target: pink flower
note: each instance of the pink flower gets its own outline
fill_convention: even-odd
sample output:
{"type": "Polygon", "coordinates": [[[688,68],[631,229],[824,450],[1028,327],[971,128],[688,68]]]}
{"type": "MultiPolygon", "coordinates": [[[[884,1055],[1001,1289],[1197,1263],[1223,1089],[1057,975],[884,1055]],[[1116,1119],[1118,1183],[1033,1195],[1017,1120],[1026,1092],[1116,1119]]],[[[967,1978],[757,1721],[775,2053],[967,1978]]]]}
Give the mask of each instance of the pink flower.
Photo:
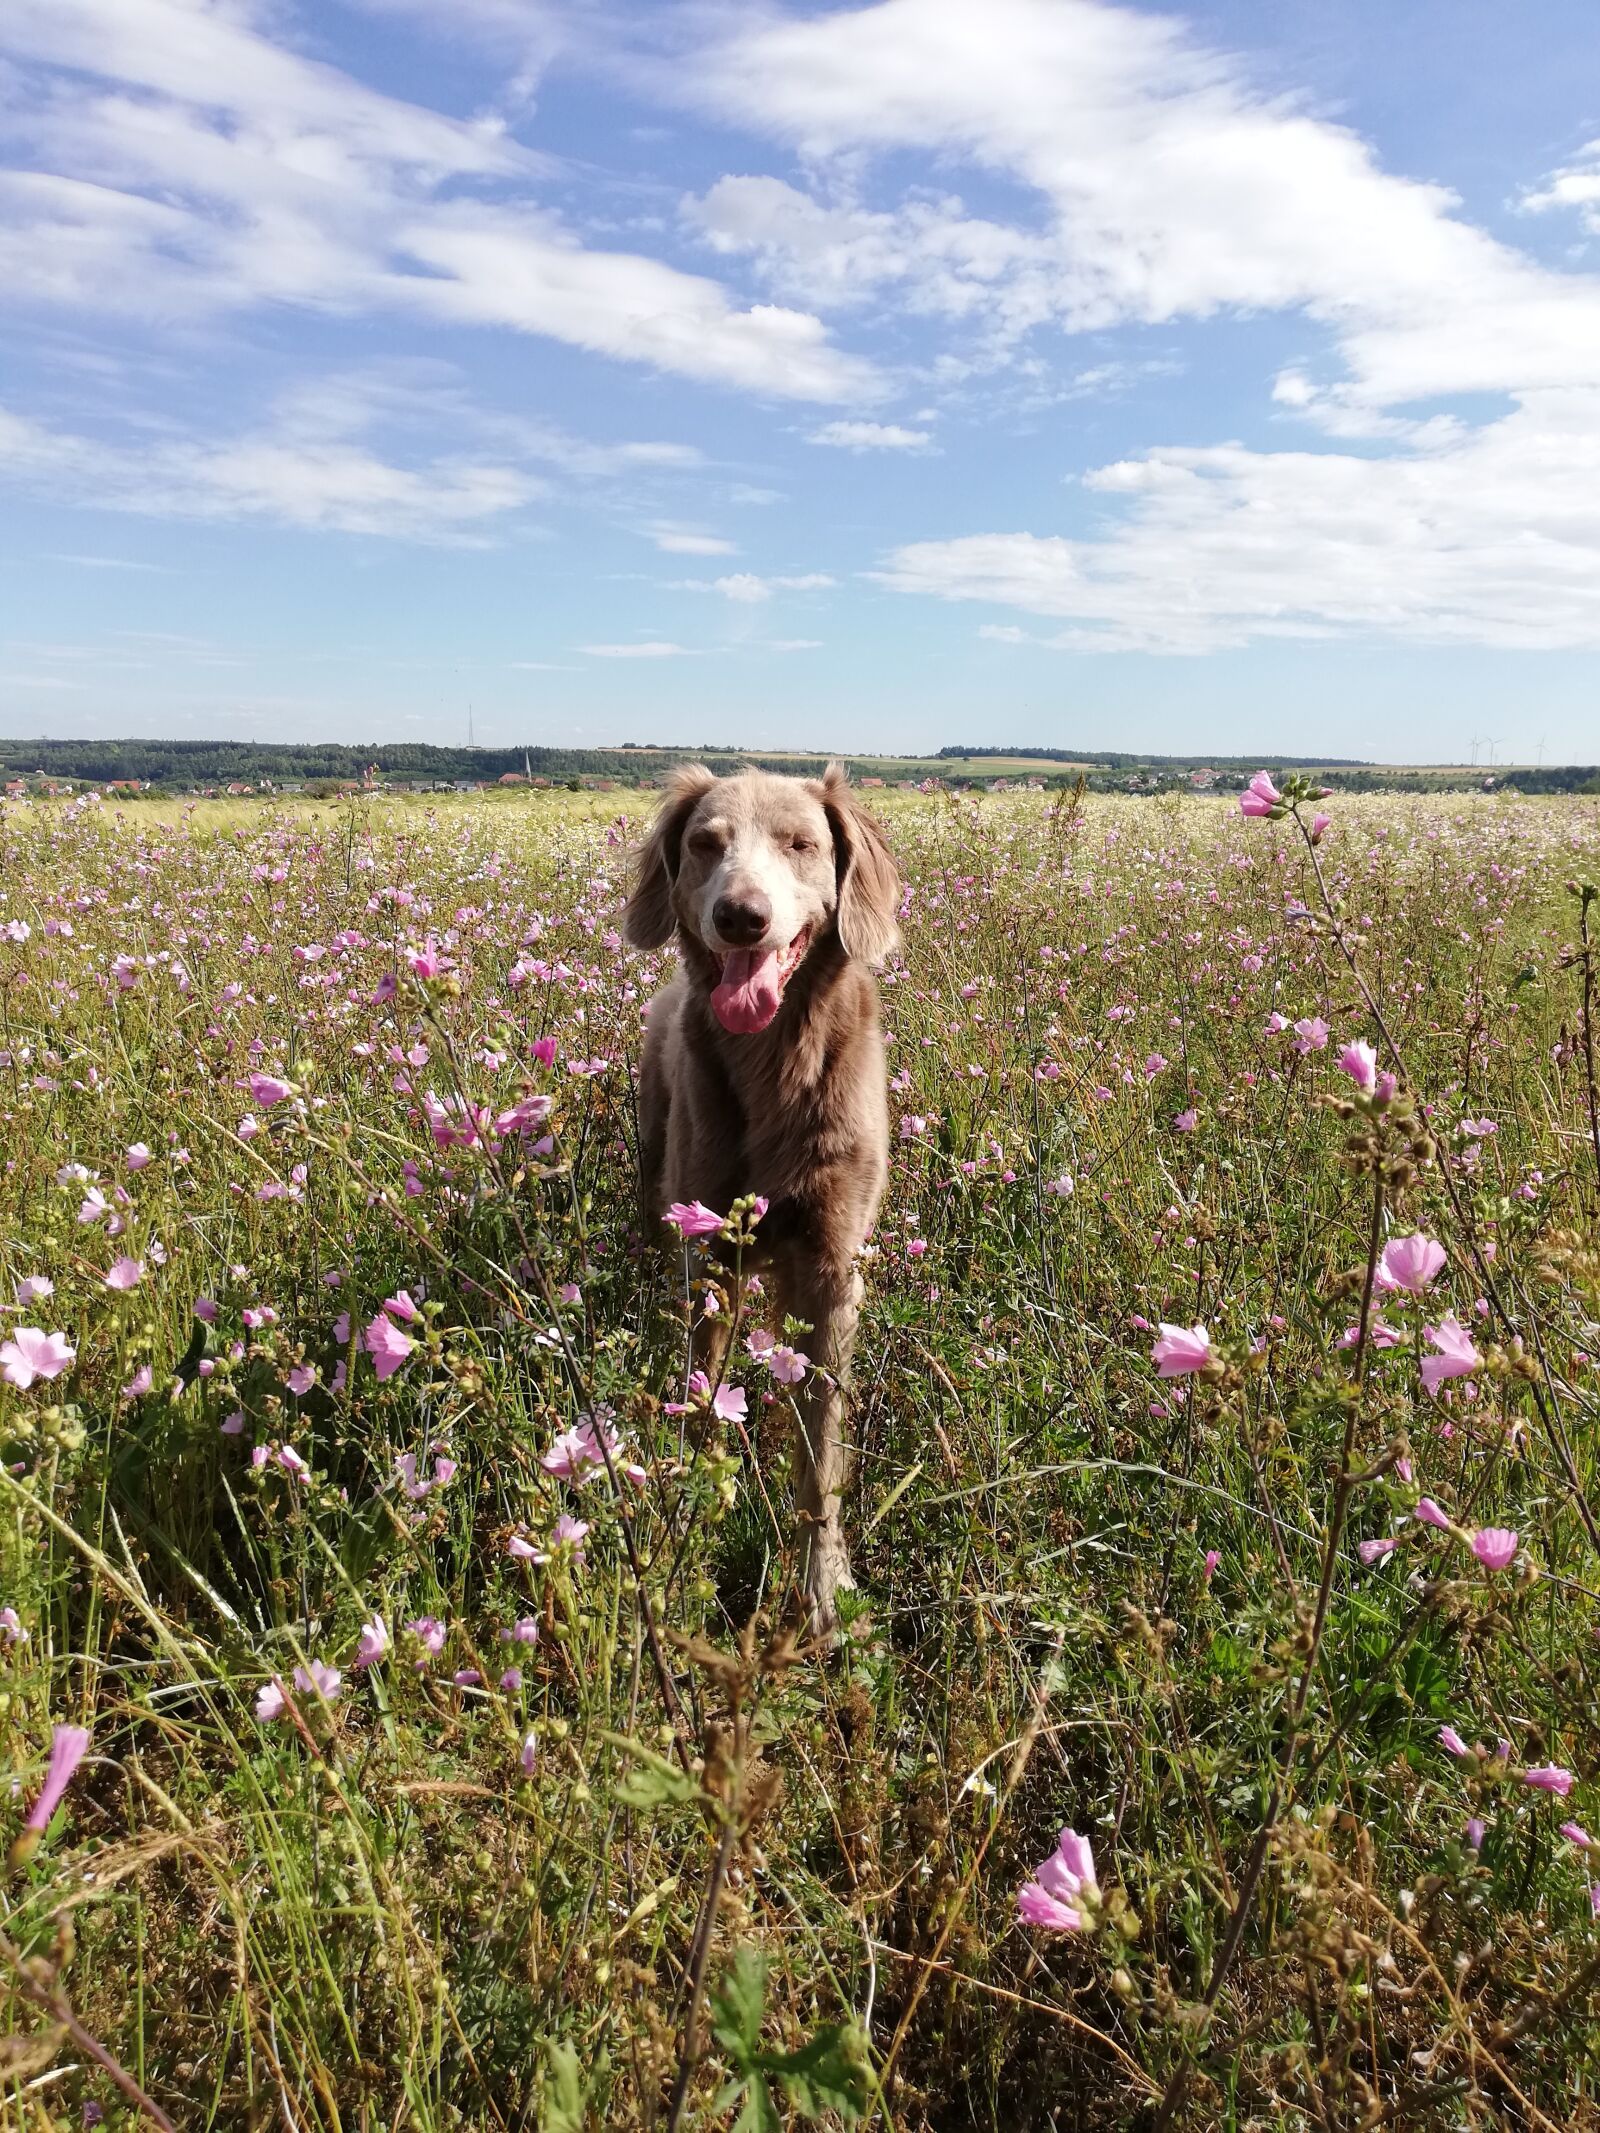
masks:
{"type": "Polygon", "coordinates": [[[1396,1536],[1386,1536],[1365,1541],[1358,1544],[1358,1554],[1362,1563],[1369,1567],[1381,1560],[1400,1544],[1396,1536]]]}
{"type": "Polygon", "coordinates": [[[537,1766],[538,1758],[538,1735],[530,1730],[524,1739],[520,1754],[520,1767],[525,1775],[532,1776],[537,1766]]]}
{"type": "Polygon", "coordinates": [[[373,1359],[376,1374],[380,1382],[385,1381],[406,1365],[417,1344],[413,1339],[402,1332],[384,1312],[380,1311],[366,1327],[363,1336],[363,1344],[373,1359]]]}
{"type": "Polygon", "coordinates": [[[131,1380],[121,1388],[124,1400],[135,1400],[143,1397],[151,1390],[153,1383],[153,1368],[147,1364],[140,1367],[131,1380]]]}
{"type": "Polygon", "coordinates": [[[1549,1764],[1526,1769],[1521,1772],[1521,1781],[1529,1787],[1542,1790],[1564,1798],[1570,1791],[1575,1781],[1573,1774],[1562,1766],[1549,1764]]]}
{"type": "Polygon", "coordinates": [[[116,1260],[106,1276],[104,1286],[109,1289],[124,1292],[136,1287],[143,1277],[145,1269],[142,1262],[124,1254],[116,1260]]]}
{"type": "Polygon", "coordinates": [[[359,1634],[356,1655],[352,1663],[356,1669],[368,1668],[389,1651],[391,1639],[383,1618],[375,1612],[372,1618],[363,1625],[359,1634]]]}
{"type": "Polygon", "coordinates": [[[23,1625],[20,1617],[14,1607],[8,1605],[0,1609],[0,1630],[4,1635],[8,1648],[27,1643],[30,1639],[30,1633],[23,1625]]]}
{"type": "Polygon", "coordinates": [[[913,1238],[906,1243],[905,1250],[907,1258],[914,1260],[919,1260],[927,1253],[928,1246],[925,1240],[920,1238],[913,1238]]]}
{"type": "Polygon", "coordinates": [[[1486,1834],[1486,1824],[1482,1818],[1474,1817],[1468,1819],[1465,1830],[1466,1843],[1474,1851],[1480,1851],[1486,1834]]]}
{"type": "Polygon", "coordinates": [[[381,1308],[392,1316],[406,1323],[415,1323],[422,1315],[407,1291],[401,1289],[392,1297],[385,1299],[381,1308]]]}
{"type": "Polygon", "coordinates": [[[1446,1513],[1430,1497],[1422,1496],[1415,1507],[1415,1516],[1422,1522],[1445,1531],[1451,1530],[1452,1522],[1446,1513]]]}
{"type": "Polygon", "coordinates": [[[810,1360],[808,1356],[788,1346],[775,1345],[765,1358],[774,1378],[784,1384],[798,1384],[804,1379],[810,1360]]]}
{"type": "Polygon", "coordinates": [[[325,1702],[332,1702],[338,1694],[342,1679],[340,1671],[320,1661],[312,1660],[309,1668],[296,1667],[293,1678],[295,1687],[305,1694],[314,1694],[325,1702]]]}
{"type": "Polygon", "coordinates": [[[1206,1551],[1203,1562],[1203,1576],[1208,1586],[1221,1560],[1220,1551],[1213,1549],[1206,1551]]]}
{"type": "Polygon", "coordinates": [[[1299,1019],[1294,1025],[1295,1035],[1294,1050],[1302,1056],[1308,1055],[1311,1051],[1325,1049],[1329,1039],[1328,1025],[1319,1017],[1299,1019]]]}
{"type": "Polygon", "coordinates": [[[1245,817],[1262,818],[1271,816],[1275,808],[1281,806],[1283,798],[1267,771],[1261,770],[1252,777],[1246,790],[1240,797],[1240,810],[1245,817]]]}
{"type": "Polygon", "coordinates": [[[1286,1017],[1278,1011],[1273,1011],[1268,1017],[1265,1026],[1266,1034],[1279,1034],[1289,1027],[1286,1017]]]}
{"type": "Polygon", "coordinates": [[[216,1301],[208,1297],[202,1296],[196,1299],[193,1309],[195,1318],[206,1324],[215,1324],[219,1315],[219,1307],[216,1301]]]}
{"type": "Polygon", "coordinates": [[[259,1690],[255,1705],[255,1715],[258,1721],[267,1723],[275,1720],[282,1715],[287,1706],[287,1696],[280,1679],[275,1676],[259,1690]]]}
{"type": "Polygon", "coordinates": [[[701,1202],[697,1200],[689,1203],[673,1203],[661,1220],[675,1227],[684,1239],[703,1237],[720,1233],[725,1224],[725,1218],[707,1207],[701,1202]]]}
{"type": "Polygon", "coordinates": [[[289,1390],[297,1397],[303,1397],[316,1383],[316,1372],[309,1366],[302,1364],[290,1370],[286,1380],[289,1390]]]}
{"type": "Polygon", "coordinates": [[[446,1624],[437,1617],[425,1616],[415,1619],[406,1625],[408,1632],[417,1638],[430,1654],[437,1655],[443,1648],[447,1635],[446,1624]]]}
{"type": "Polygon", "coordinates": [[[718,1387],[710,1400],[711,1412],[724,1421],[743,1421],[747,1416],[747,1398],[744,1390],[739,1387],[725,1384],[718,1387]]]}
{"type": "Polygon", "coordinates": [[[126,1167],[131,1171],[137,1172],[148,1166],[153,1159],[150,1149],[144,1143],[133,1143],[125,1152],[126,1167]]]}
{"type": "Polygon", "coordinates": [[[1420,1233],[1393,1239],[1386,1244],[1375,1272],[1375,1285],[1382,1292],[1403,1291],[1418,1295],[1431,1284],[1446,1263],[1447,1253],[1442,1245],[1420,1233]]]}
{"type": "Polygon", "coordinates": [[[1173,1121],[1174,1128],[1177,1132],[1186,1134],[1194,1131],[1198,1123],[1198,1112],[1192,1107],[1175,1115],[1173,1121]]]}
{"type": "Polygon", "coordinates": [[[1580,1849],[1586,1851],[1595,1848],[1594,1841],[1582,1827],[1573,1820],[1560,1825],[1560,1834],[1580,1849]]]}
{"type": "Polygon", "coordinates": [[[1374,1047],[1364,1040],[1358,1040],[1344,1047],[1337,1062],[1341,1070],[1348,1074],[1364,1094],[1372,1094],[1376,1084],[1376,1053],[1374,1047]]]}
{"type": "Polygon", "coordinates": [[[1492,1570],[1504,1569],[1511,1563],[1517,1551],[1519,1536],[1515,1530],[1492,1528],[1477,1529],[1472,1538],[1473,1552],[1484,1566],[1492,1570]]]}
{"type": "Polygon", "coordinates": [[[1451,1726],[1445,1725],[1439,1728],[1437,1737],[1442,1746],[1454,1757],[1463,1759],[1473,1753],[1457,1730],[1451,1726]]]}
{"type": "Polygon", "coordinates": [[[648,1478],[643,1468],[627,1459],[621,1440],[612,1427],[609,1416],[603,1410],[596,1416],[584,1415],[571,1430],[561,1434],[541,1461],[542,1469],[558,1478],[581,1484],[605,1468],[606,1452],[620,1474],[641,1486],[648,1478]]]}
{"type": "Polygon", "coordinates": [[[1311,842],[1315,845],[1319,845],[1331,823],[1331,818],[1326,812],[1319,812],[1314,815],[1311,827],[1311,842]]]}
{"type": "Polygon", "coordinates": [[[1151,1358],[1163,1380],[1201,1371],[1210,1362],[1213,1352],[1209,1334],[1204,1326],[1198,1324],[1189,1329],[1161,1322],[1151,1358]]]}
{"type": "Polygon", "coordinates": [[[1084,1896],[1092,1902],[1099,1896],[1096,1872],[1088,1841],[1069,1827],[1062,1830],[1056,1851],[1036,1869],[1033,1878],[1019,1890],[1018,1909],[1023,1921],[1057,1931],[1076,1931],[1084,1927],[1084,1896]]]}
{"type": "Polygon", "coordinates": [[[1468,1375],[1481,1366],[1482,1360],[1469,1335],[1452,1314],[1447,1314],[1437,1326],[1423,1326],[1424,1337],[1440,1352],[1435,1356],[1425,1358],[1421,1365],[1422,1380],[1429,1395],[1436,1396],[1443,1382],[1468,1375]]]}
{"type": "Polygon", "coordinates": [[[37,1380],[54,1380],[73,1364],[76,1352],[61,1333],[46,1334],[38,1328],[18,1327],[12,1338],[0,1346],[0,1377],[19,1390],[26,1390],[37,1380]]]}
{"type": "Polygon", "coordinates": [[[294,1092],[293,1084],[280,1078],[257,1072],[251,1074],[249,1083],[253,1101],[263,1108],[268,1108],[289,1098],[294,1092]]]}
{"type": "Polygon", "coordinates": [[[16,1306],[19,1310],[27,1308],[37,1301],[48,1299],[54,1292],[54,1283],[48,1276],[36,1275],[23,1278],[17,1283],[15,1292],[16,1306]]]}
{"type": "Polygon", "coordinates": [[[82,1761],[90,1745],[90,1732],[84,1727],[58,1724],[53,1729],[51,1748],[45,1777],[39,1793],[25,1821],[24,1829],[37,1835],[44,1832],[67,1787],[82,1761]]]}

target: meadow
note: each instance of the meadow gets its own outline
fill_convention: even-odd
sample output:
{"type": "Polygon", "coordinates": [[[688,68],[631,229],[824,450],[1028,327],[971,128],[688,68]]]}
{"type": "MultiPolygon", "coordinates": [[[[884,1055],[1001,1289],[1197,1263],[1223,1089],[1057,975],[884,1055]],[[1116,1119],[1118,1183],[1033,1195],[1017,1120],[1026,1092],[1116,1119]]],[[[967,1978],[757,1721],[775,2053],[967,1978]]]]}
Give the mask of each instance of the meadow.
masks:
{"type": "Polygon", "coordinates": [[[765,1325],[738,1238],[642,1234],[632,1156],[641,1005],[672,961],[625,951],[617,929],[642,795],[173,807],[24,801],[0,808],[0,1712],[10,1773],[0,1925],[0,2124],[298,2129],[653,2128],[1562,2128],[1600,2125],[1600,1698],[1600,1138],[1592,1056],[1600,801],[1485,798],[1325,800],[1285,784],[1281,800],[873,794],[904,874],[903,954],[883,973],[894,1145],[852,1390],[854,1593],[837,1649],[808,1646],[794,1609],[788,1413],[807,1329],[765,1325]],[[708,1309],[736,1320],[725,1377],[695,1381],[688,1336],[708,1309]]]}

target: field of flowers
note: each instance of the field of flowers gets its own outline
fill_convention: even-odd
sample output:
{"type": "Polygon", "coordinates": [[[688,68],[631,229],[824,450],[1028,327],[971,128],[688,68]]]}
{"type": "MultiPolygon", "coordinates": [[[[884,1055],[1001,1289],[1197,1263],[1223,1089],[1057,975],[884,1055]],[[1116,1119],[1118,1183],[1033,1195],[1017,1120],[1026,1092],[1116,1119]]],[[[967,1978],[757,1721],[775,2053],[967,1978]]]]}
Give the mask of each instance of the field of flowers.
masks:
{"type": "Polygon", "coordinates": [[[795,1610],[787,1443],[807,1329],[770,1325],[740,1263],[743,1214],[711,1238],[642,1234],[631,1158],[641,1006],[671,960],[626,952],[616,928],[640,821],[596,795],[244,809],[21,802],[0,812],[0,1708],[11,1778],[0,1927],[0,2125],[303,2129],[891,2126],[895,2128],[1564,2128],[1600,2124],[1600,1371],[1600,1142],[1591,1040],[1600,804],[1578,800],[1336,801],[1265,781],[1239,802],[891,796],[883,817],[905,877],[903,956],[883,974],[895,1147],[858,1348],[848,1526],[858,1584],[837,1649],[807,1646],[795,1610]],[[732,1361],[718,1384],[691,1372],[693,1316],[733,1314],[732,1361]]]}

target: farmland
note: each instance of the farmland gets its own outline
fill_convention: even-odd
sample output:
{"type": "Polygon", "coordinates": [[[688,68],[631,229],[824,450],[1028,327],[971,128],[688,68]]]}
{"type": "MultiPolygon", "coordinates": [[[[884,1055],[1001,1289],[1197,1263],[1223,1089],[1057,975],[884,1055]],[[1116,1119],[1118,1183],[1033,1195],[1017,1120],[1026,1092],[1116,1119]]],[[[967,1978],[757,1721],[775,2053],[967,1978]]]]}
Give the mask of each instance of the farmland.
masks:
{"type": "Polygon", "coordinates": [[[794,1620],[788,1386],[767,1362],[737,1250],[641,1234],[632,1157],[641,1006],[672,961],[624,951],[617,926],[646,793],[274,805],[17,801],[0,810],[0,1699],[13,1786],[1,1946],[3,2123],[394,2129],[688,2126],[1470,2128],[1595,2126],[1600,1807],[1600,1139],[1593,1071],[1600,801],[1578,798],[1343,796],[1245,816],[1219,799],[873,793],[904,874],[903,951],[883,974],[894,1146],[858,1349],[850,1526],[858,1584],[837,1650],[808,1648],[794,1620]],[[1095,1877],[1068,1908],[1018,1903],[1065,1828],[1086,1842],[1095,1877]],[[736,1319],[725,1382],[693,1382],[687,1334],[708,1307],[736,1319]]]}

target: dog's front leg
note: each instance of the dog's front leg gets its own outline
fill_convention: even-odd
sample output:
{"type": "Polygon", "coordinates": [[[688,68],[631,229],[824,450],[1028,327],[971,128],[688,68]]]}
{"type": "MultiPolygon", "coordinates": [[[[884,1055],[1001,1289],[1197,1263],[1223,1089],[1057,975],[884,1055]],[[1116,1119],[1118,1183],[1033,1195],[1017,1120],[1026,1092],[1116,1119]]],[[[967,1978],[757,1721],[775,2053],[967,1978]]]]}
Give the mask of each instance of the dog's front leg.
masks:
{"type": "Polygon", "coordinates": [[[804,1340],[812,1365],[797,1397],[800,1420],[796,1452],[801,1579],[813,1635],[826,1635],[837,1626],[837,1592],[853,1586],[841,1524],[841,1501],[848,1469],[843,1427],[843,1406],[863,1294],[861,1275],[852,1263],[834,1270],[791,1263],[781,1299],[785,1313],[809,1322],[813,1330],[804,1340]]]}

